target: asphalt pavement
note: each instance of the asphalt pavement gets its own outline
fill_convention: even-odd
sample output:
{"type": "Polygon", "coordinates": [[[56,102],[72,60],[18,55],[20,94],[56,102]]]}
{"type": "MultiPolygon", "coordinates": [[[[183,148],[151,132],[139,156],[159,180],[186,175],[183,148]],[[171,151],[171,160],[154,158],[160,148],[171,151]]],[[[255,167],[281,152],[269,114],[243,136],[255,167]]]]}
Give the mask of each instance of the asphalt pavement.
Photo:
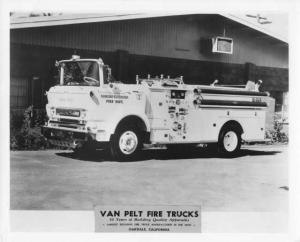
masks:
{"type": "Polygon", "coordinates": [[[143,151],[142,159],[132,162],[121,162],[111,161],[108,155],[101,151],[97,151],[91,154],[78,154],[65,150],[25,151],[11,151],[11,210],[91,210],[97,205],[201,205],[203,211],[240,212],[288,212],[288,146],[248,146],[243,148],[241,154],[235,158],[221,158],[212,151],[202,148],[198,148],[192,151],[181,151],[175,154],[163,149],[154,149],[143,151]]]}

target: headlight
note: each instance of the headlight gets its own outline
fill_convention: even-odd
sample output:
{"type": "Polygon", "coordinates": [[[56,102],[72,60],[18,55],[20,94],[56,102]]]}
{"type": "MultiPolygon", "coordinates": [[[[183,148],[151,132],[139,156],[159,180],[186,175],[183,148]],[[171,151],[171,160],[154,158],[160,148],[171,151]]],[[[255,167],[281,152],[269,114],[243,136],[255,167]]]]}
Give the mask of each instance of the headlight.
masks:
{"type": "Polygon", "coordinates": [[[86,110],[82,110],[81,113],[81,117],[82,119],[86,118],[87,114],[87,111],[86,110]]]}
{"type": "Polygon", "coordinates": [[[51,107],[50,110],[50,115],[51,117],[55,115],[56,113],[56,109],[53,107],[51,107]]]}

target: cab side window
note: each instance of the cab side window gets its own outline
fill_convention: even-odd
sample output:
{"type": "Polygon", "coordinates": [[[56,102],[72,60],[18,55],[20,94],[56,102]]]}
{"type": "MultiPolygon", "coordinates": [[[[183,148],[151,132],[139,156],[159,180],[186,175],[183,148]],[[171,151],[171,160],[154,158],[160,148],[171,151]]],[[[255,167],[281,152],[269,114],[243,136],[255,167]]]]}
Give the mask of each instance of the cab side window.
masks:
{"type": "Polygon", "coordinates": [[[104,80],[104,84],[107,84],[112,82],[116,82],[116,81],[112,75],[111,70],[111,69],[108,65],[104,65],[103,68],[103,74],[104,80]]]}
{"type": "Polygon", "coordinates": [[[104,83],[104,84],[108,84],[109,82],[109,75],[108,68],[105,64],[105,66],[103,66],[103,77],[104,81],[103,79],[104,83]]]}

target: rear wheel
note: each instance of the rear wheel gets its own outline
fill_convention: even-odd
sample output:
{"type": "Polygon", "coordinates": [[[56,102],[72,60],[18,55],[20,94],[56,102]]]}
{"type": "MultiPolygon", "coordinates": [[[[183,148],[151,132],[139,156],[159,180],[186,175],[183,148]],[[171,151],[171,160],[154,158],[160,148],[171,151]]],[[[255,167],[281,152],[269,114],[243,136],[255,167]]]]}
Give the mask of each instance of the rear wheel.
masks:
{"type": "Polygon", "coordinates": [[[232,156],[236,155],[239,151],[241,146],[241,132],[236,127],[232,126],[229,126],[222,129],[219,136],[218,147],[219,152],[224,155],[228,156],[232,156]]]}
{"type": "Polygon", "coordinates": [[[142,146],[141,132],[136,128],[134,127],[120,127],[122,128],[118,128],[111,141],[110,149],[112,157],[117,160],[130,160],[135,159],[137,158],[142,146]]]}

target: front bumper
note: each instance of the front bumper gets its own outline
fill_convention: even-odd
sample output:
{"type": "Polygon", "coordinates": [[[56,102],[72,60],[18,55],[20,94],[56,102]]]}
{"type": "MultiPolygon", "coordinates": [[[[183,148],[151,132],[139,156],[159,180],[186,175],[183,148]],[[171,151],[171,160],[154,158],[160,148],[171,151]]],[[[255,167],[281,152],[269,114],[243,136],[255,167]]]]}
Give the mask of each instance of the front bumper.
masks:
{"type": "Polygon", "coordinates": [[[86,132],[83,132],[75,131],[71,129],[63,129],[58,127],[52,128],[54,127],[43,126],[42,129],[42,133],[52,145],[69,148],[76,149],[74,148],[79,148],[83,146],[83,144],[93,140],[93,135],[86,132]]]}

